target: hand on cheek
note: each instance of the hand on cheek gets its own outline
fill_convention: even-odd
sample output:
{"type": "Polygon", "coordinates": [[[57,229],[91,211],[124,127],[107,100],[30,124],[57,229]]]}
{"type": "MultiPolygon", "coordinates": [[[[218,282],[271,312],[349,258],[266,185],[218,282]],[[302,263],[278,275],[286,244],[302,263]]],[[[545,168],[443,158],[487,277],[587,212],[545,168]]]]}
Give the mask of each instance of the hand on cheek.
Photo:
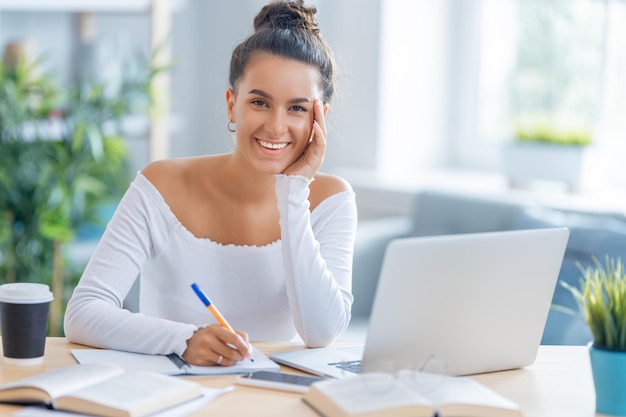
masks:
{"type": "Polygon", "coordinates": [[[314,117],[310,139],[302,155],[292,164],[282,172],[286,175],[300,175],[310,179],[314,176],[323,162],[326,146],[326,129],[322,104],[319,100],[315,100],[313,107],[314,117]]]}

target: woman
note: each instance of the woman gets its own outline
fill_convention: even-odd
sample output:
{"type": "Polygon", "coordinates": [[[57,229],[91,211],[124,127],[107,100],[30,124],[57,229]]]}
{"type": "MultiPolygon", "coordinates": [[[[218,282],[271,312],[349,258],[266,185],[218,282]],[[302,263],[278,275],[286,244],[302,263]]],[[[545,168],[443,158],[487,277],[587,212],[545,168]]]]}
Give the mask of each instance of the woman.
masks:
{"type": "Polygon", "coordinates": [[[235,133],[236,145],[233,153],[153,162],[137,175],[118,207],[69,302],[65,318],[65,333],[70,341],[94,346],[154,354],[178,353],[192,365],[230,365],[250,356],[248,340],[289,340],[299,335],[309,347],[326,346],[345,330],[349,322],[351,305],[351,269],[356,223],[356,208],[353,190],[343,179],[318,173],[326,148],[325,118],[334,89],[334,65],[331,52],[321,36],[314,18],[316,9],[297,1],[280,0],[266,5],[254,19],[255,32],[234,50],[230,67],[230,87],[226,92],[229,130],[235,133]],[[189,286],[196,281],[237,331],[233,333],[216,323],[189,286]],[[140,314],[122,309],[122,303],[138,275],[141,279],[140,314]]]}

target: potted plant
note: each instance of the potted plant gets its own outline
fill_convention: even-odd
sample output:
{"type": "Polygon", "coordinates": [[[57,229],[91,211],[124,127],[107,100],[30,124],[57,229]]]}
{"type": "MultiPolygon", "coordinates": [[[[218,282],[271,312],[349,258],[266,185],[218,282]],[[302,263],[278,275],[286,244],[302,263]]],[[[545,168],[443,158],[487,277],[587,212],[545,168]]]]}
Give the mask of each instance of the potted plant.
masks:
{"type": "Polygon", "coordinates": [[[120,122],[124,116],[148,109],[151,100],[150,85],[154,76],[159,70],[146,61],[144,66],[128,66],[121,84],[113,86],[102,83],[77,85],[63,88],[55,84],[51,78],[42,73],[38,62],[23,58],[0,62],[0,283],[20,281],[40,282],[49,284],[55,296],[50,311],[50,336],[62,335],[62,321],[63,309],[74,285],[65,257],[64,246],[73,239],[77,228],[97,218],[97,211],[102,204],[118,200],[129,183],[129,173],[126,167],[126,150],[120,122]]]}
{"type": "Polygon", "coordinates": [[[540,180],[564,183],[570,192],[575,192],[580,189],[585,174],[588,169],[592,139],[591,129],[571,126],[560,126],[545,117],[537,120],[518,122],[515,128],[515,139],[504,147],[503,160],[505,173],[512,188],[518,188],[524,186],[533,181],[540,180]]]}
{"type": "Polygon", "coordinates": [[[622,261],[607,257],[604,266],[595,259],[595,266],[581,269],[582,275],[580,288],[562,283],[573,295],[584,319],[589,326],[593,336],[593,341],[589,346],[590,358],[596,394],[596,412],[605,414],[621,416],[626,416],[626,349],[626,269],[622,261]]]}

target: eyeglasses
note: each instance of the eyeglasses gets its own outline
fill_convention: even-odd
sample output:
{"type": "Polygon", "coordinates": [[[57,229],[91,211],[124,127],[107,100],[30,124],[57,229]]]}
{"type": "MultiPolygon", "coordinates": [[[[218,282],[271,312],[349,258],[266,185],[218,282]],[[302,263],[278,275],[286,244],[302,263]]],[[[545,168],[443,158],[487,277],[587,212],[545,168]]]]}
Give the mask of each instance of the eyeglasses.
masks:
{"type": "Polygon", "coordinates": [[[435,355],[430,355],[420,363],[412,367],[397,369],[396,365],[393,359],[387,359],[378,361],[373,368],[377,371],[359,374],[359,379],[363,385],[363,388],[373,395],[383,395],[391,390],[398,381],[401,381],[414,391],[422,395],[427,396],[439,388],[444,383],[447,372],[447,366],[445,362],[435,355]]]}

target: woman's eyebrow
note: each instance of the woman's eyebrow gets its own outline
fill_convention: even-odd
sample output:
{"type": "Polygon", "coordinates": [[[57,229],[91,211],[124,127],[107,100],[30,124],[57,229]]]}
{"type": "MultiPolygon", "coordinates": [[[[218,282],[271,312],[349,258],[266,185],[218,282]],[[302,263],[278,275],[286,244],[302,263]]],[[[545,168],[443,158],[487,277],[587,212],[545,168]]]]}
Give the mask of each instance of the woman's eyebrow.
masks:
{"type": "Polygon", "coordinates": [[[249,95],[258,95],[271,100],[273,99],[273,97],[267,93],[261,90],[255,89],[253,89],[248,92],[249,95]]]}
{"type": "MultiPolygon", "coordinates": [[[[258,95],[269,100],[273,100],[273,97],[269,94],[261,90],[257,89],[253,89],[248,92],[248,94],[253,95],[258,95]]],[[[312,101],[310,98],[306,97],[303,97],[299,98],[294,98],[287,101],[291,104],[302,103],[311,103],[312,101]]]]}

